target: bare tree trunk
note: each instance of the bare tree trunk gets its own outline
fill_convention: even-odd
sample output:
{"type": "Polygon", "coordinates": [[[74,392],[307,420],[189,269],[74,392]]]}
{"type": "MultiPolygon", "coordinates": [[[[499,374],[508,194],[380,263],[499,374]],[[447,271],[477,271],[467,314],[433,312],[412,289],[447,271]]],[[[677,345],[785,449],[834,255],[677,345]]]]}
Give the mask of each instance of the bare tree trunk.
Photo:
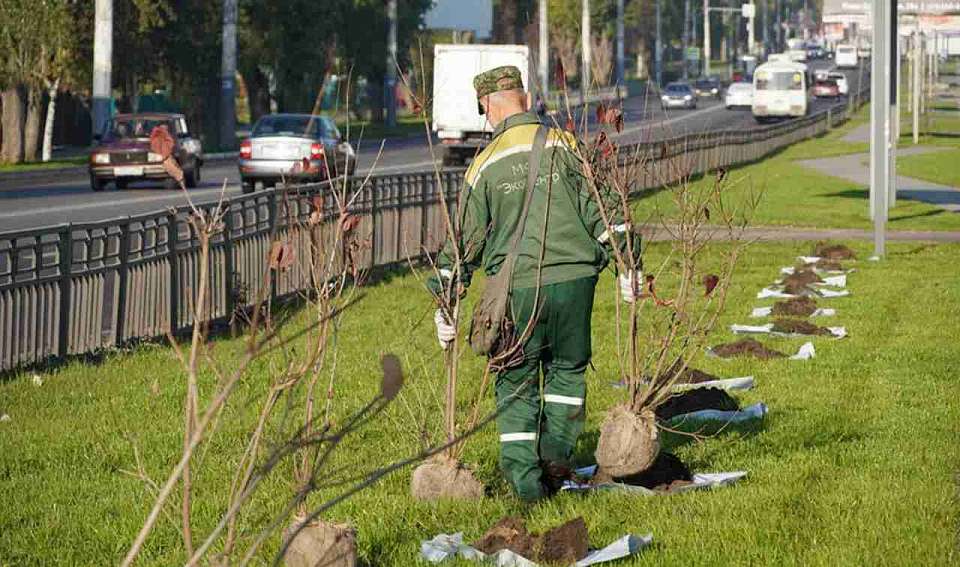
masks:
{"type": "Polygon", "coordinates": [[[41,122],[43,107],[43,93],[40,89],[31,87],[27,91],[27,98],[26,118],[24,132],[24,161],[31,162],[39,161],[41,122]]]}
{"type": "Polygon", "coordinates": [[[270,113],[270,104],[269,85],[267,77],[258,69],[254,69],[246,73],[242,73],[247,92],[247,96],[251,122],[252,124],[262,116],[270,113]]]}
{"type": "Polygon", "coordinates": [[[2,113],[3,139],[0,148],[0,161],[8,163],[19,163],[23,161],[24,152],[23,141],[23,130],[25,118],[25,108],[21,90],[19,86],[14,86],[3,91],[2,96],[3,104],[2,113]]]}
{"type": "Polygon", "coordinates": [[[48,83],[47,95],[49,99],[44,127],[41,161],[47,162],[51,160],[52,156],[53,137],[56,112],[56,103],[60,79],[58,76],[52,83],[48,83]]]}
{"type": "Polygon", "coordinates": [[[513,44],[518,43],[517,38],[517,27],[518,11],[517,0],[500,0],[499,7],[497,11],[494,34],[499,43],[508,44],[513,44]]]}

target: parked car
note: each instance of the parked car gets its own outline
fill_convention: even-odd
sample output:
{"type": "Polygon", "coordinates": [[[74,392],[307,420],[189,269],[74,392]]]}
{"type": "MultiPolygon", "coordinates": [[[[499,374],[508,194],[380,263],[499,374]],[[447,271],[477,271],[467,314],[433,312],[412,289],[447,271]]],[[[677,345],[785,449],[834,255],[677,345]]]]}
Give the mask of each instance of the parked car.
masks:
{"type": "Polygon", "coordinates": [[[837,71],[832,71],[827,74],[827,78],[833,80],[837,83],[840,96],[847,96],[849,93],[849,83],[845,74],[841,72],[837,71]]]}
{"type": "Polygon", "coordinates": [[[698,79],[693,86],[694,91],[698,97],[713,97],[719,100],[722,95],[722,91],[720,82],[717,78],[711,77],[698,79]]]}
{"type": "Polygon", "coordinates": [[[95,146],[90,152],[89,167],[91,189],[100,192],[111,181],[117,189],[124,189],[132,182],[147,180],[163,180],[168,187],[175,187],[175,183],[162,165],[162,156],[150,152],[150,134],[157,126],[165,126],[175,141],[173,155],[184,172],[184,181],[188,188],[196,187],[200,180],[203,159],[201,143],[190,134],[184,115],[169,113],[141,113],[137,114],[118,114],[108,121],[103,132],[94,136],[95,146]]]}
{"type": "Polygon", "coordinates": [[[829,79],[824,79],[820,80],[816,80],[813,87],[812,94],[818,98],[835,98],[840,96],[839,88],[836,81],[829,79]]]}
{"type": "Polygon", "coordinates": [[[681,82],[674,82],[668,84],[663,91],[661,97],[661,106],[663,110],[674,108],[682,108],[693,109],[697,108],[697,98],[693,90],[689,84],[681,82]]]}
{"type": "Polygon", "coordinates": [[[272,114],[261,117],[254,126],[250,137],[242,141],[238,163],[243,193],[253,192],[258,181],[269,187],[282,180],[316,181],[338,176],[342,171],[352,176],[356,167],[356,155],[351,145],[343,139],[333,120],[327,117],[307,114],[272,114]]]}
{"type": "Polygon", "coordinates": [[[752,83],[748,82],[738,82],[730,85],[727,89],[725,96],[725,105],[727,109],[741,108],[742,107],[751,108],[753,103],[754,88],[752,83]]]}

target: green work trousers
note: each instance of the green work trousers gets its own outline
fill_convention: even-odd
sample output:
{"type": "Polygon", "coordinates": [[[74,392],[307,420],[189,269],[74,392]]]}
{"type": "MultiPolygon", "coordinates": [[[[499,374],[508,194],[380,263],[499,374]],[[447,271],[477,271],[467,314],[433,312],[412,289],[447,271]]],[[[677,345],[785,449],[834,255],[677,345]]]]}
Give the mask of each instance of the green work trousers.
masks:
{"type": "Polygon", "coordinates": [[[536,288],[513,290],[511,300],[512,317],[516,324],[518,333],[523,331],[532,317],[537,316],[532,332],[524,345],[524,359],[522,364],[498,374],[496,379],[497,421],[500,444],[500,465],[505,476],[520,498],[526,501],[534,501],[545,496],[543,469],[551,465],[570,466],[576,443],[584,425],[586,386],[584,374],[591,358],[591,317],[597,276],[542,286],[538,299],[536,288]],[[540,307],[535,309],[537,299],[540,307]]]}

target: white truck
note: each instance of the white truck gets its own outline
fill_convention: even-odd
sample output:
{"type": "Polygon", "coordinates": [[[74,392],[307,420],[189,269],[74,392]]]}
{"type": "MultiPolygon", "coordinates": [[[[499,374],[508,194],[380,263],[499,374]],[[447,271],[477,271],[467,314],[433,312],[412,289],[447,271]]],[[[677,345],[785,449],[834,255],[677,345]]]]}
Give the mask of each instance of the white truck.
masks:
{"type": "Polygon", "coordinates": [[[522,45],[439,44],[434,46],[433,105],[433,127],[443,147],[443,165],[463,165],[490,141],[492,131],[484,116],[479,114],[476,93],[473,86],[474,75],[504,65],[514,65],[520,69],[524,85],[529,88],[529,48],[522,45]]]}

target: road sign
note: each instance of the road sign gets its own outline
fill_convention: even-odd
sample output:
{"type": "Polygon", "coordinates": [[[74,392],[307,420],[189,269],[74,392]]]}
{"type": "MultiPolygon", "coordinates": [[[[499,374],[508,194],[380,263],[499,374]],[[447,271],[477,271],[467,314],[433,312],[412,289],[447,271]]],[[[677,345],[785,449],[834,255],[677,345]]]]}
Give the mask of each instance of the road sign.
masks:
{"type": "Polygon", "coordinates": [[[756,14],[756,6],[751,3],[743,3],[742,6],[742,18],[754,18],[756,14]]]}
{"type": "Polygon", "coordinates": [[[699,61],[701,57],[700,56],[700,48],[696,47],[687,47],[685,54],[685,59],[689,61],[699,61]]]}

